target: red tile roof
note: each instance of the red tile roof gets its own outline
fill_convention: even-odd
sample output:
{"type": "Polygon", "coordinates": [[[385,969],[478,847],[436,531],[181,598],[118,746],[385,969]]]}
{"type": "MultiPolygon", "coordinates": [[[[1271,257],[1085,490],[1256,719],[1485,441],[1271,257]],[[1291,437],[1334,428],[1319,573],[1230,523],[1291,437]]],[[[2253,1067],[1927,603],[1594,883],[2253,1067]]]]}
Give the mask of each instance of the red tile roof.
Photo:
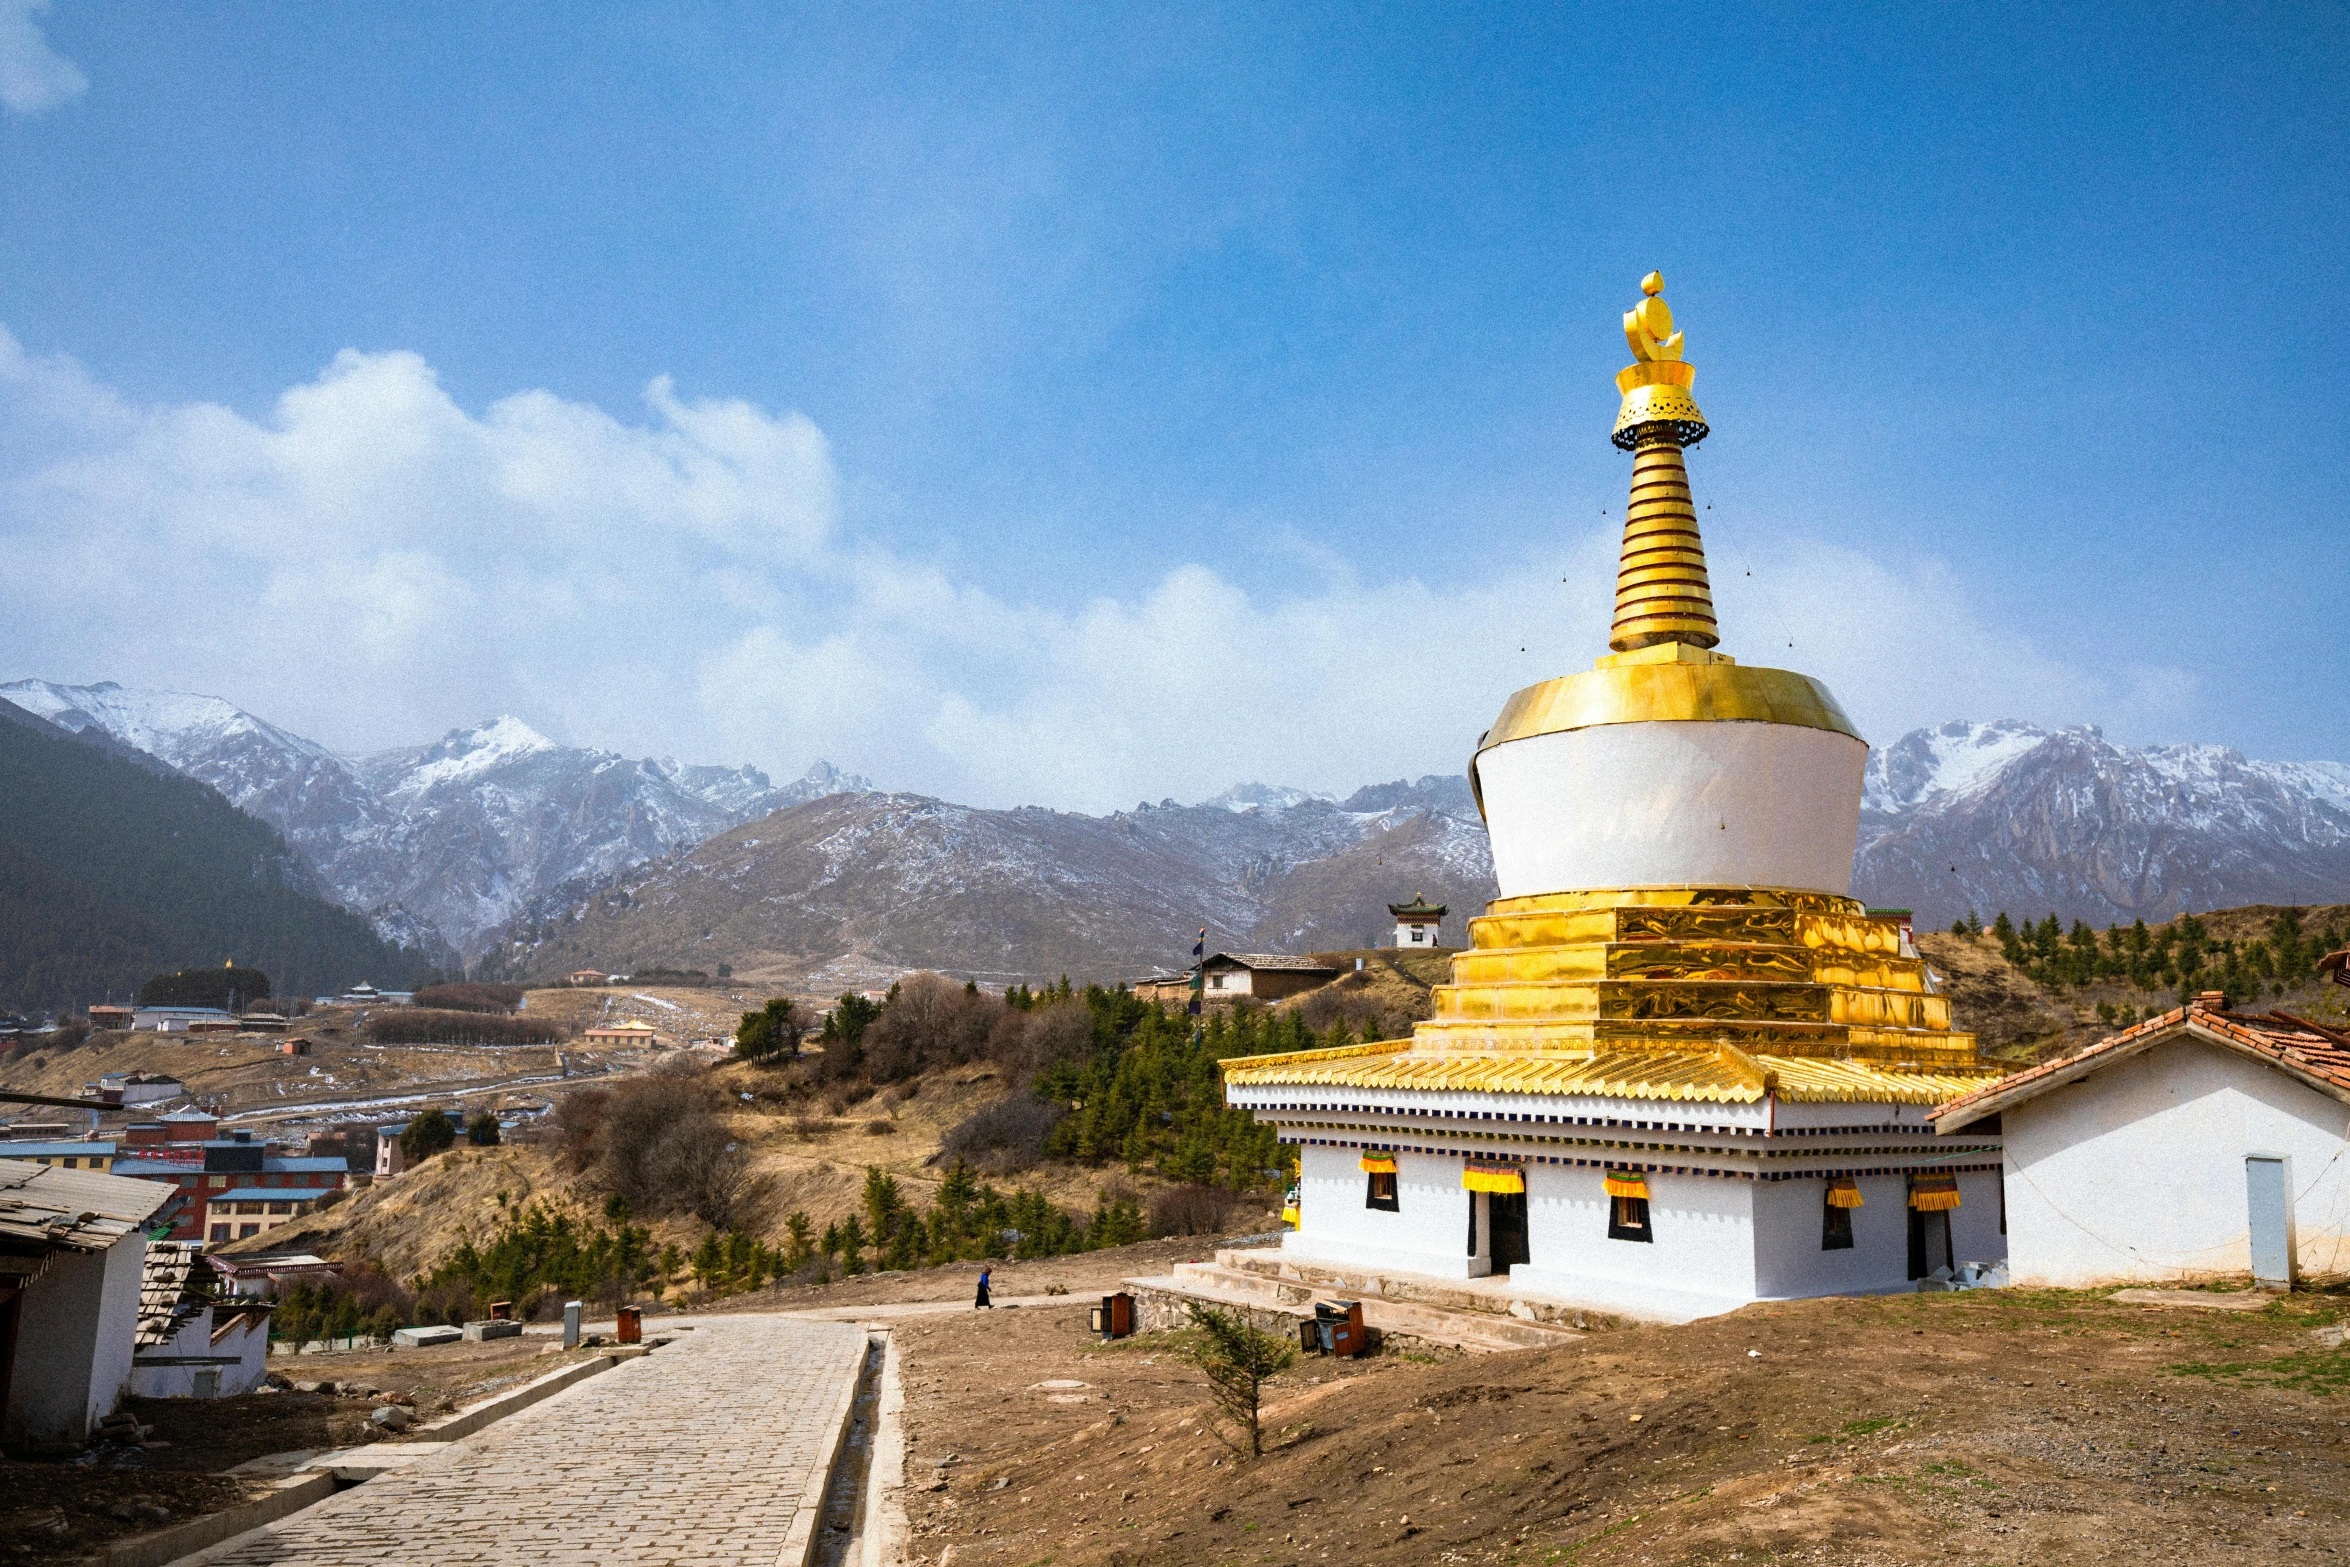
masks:
{"type": "Polygon", "coordinates": [[[2264,1061],[2337,1098],[2350,1102],[2350,1033],[2282,1012],[2256,1016],[2229,1013],[2199,1002],[2151,1018],[2068,1057],[2012,1074],[1936,1108],[1928,1117],[1940,1132],[1955,1130],[2184,1032],[2264,1061]]]}

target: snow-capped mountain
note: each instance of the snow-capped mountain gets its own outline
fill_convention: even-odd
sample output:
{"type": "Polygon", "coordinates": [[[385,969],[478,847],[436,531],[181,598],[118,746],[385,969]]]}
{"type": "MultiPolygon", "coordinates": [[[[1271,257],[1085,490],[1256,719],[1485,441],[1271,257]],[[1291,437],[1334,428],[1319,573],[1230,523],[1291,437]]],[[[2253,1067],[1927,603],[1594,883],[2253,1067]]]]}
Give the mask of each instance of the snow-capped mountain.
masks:
{"type": "MultiPolygon", "coordinates": [[[[1420,894],[1453,907],[1444,935],[1456,942],[1495,890],[1485,831],[1463,778],[1427,777],[1364,787],[1346,798],[1254,782],[1188,806],[1169,800],[1098,818],[1037,808],[985,811],[912,795],[885,794],[822,763],[780,789],[756,769],[690,765],[559,745],[511,716],[447,734],[433,744],[346,758],[212,697],[20,680],[0,696],[60,726],[156,758],[279,828],[324,889],[393,938],[534,976],[575,967],[761,965],[828,984],[926,966],[1006,977],[1107,976],[1181,964],[1201,922],[1225,949],[1307,951],[1364,946],[1388,928],[1384,904],[1420,894]]],[[[1866,776],[1853,891],[1873,904],[1907,906],[1935,926],[1972,911],[2107,922],[2254,903],[2350,902],[2350,766],[2255,761],[2218,746],[2122,747],[2087,726],[2053,731],[2004,719],[1916,731],[1872,753],[1866,776]]]]}
{"type": "MultiPolygon", "coordinates": [[[[1420,893],[1451,906],[1444,937],[1455,943],[1494,892],[1489,846],[1464,779],[1432,777],[1367,787],[1344,799],[1252,783],[1188,807],[1169,801],[1099,818],[1033,809],[988,812],[909,795],[831,798],[740,826],[688,853],[616,876],[584,897],[536,905],[492,958],[517,976],[599,967],[733,963],[823,986],[868,983],[923,965],[992,978],[1108,977],[1182,965],[1200,923],[1225,950],[1331,951],[1373,943],[1390,928],[1383,905],[1420,893]]],[[[2007,720],[1915,731],[1870,758],[1853,891],[1872,905],[1912,907],[1924,923],[1942,925],[1970,910],[2122,922],[2249,903],[2350,901],[2350,769],[2334,763],[2262,763],[2214,746],[2122,748],[2087,727],[2056,731],[2007,720]]]]}
{"type": "Polygon", "coordinates": [[[2262,762],[2217,745],[2130,748],[2109,742],[2093,725],[2050,731],[2014,720],[1954,723],[1912,733],[1871,755],[1864,790],[1855,891],[1875,903],[1913,907],[1924,921],[1942,925],[1972,909],[1986,919],[2001,908],[2023,918],[2051,912],[2097,925],[2256,903],[2316,903],[2350,899],[2350,768],[2335,762],[2262,762]]]}
{"type": "Polygon", "coordinates": [[[1432,777],[1368,788],[1341,802],[1303,791],[1252,787],[1188,807],[1169,801],[1099,818],[1032,807],[988,811],[906,794],[835,795],[746,824],[681,855],[620,874],[573,903],[552,898],[531,910],[487,958],[503,972],[530,976],[598,966],[751,967],[792,974],[819,988],[878,982],[912,967],[936,967],[993,980],[1122,977],[1184,965],[1200,924],[1218,949],[1299,951],[1367,946],[1392,934],[1385,904],[1421,894],[1452,906],[1448,939],[1495,894],[1486,837],[1464,780],[1432,777]]]}
{"type": "Polygon", "coordinates": [[[832,792],[871,787],[820,762],[796,782],[777,788],[757,769],[686,765],[559,745],[515,718],[503,716],[424,745],[349,759],[210,696],[127,689],[111,682],[78,688],[28,680],[0,686],[0,697],[74,732],[102,732],[214,787],[232,803],[279,828],[331,897],[368,916],[385,938],[429,945],[470,959],[485,932],[509,919],[533,897],[565,883],[601,878],[775,810],[832,792]]]}

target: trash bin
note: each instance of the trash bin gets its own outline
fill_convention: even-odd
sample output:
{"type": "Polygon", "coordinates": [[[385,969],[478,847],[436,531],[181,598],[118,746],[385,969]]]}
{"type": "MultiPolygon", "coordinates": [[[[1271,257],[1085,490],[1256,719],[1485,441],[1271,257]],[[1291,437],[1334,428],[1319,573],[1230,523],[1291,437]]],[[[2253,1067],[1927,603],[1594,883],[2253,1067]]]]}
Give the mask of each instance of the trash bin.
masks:
{"type": "Polygon", "coordinates": [[[1092,1330],[1105,1340],[1121,1339],[1134,1333],[1134,1298],[1130,1293],[1120,1292],[1103,1296],[1100,1304],[1090,1312],[1090,1323],[1092,1330]]]}
{"type": "Polygon", "coordinates": [[[1357,1357],[1367,1352],[1369,1345],[1360,1303],[1355,1301],[1317,1302],[1314,1307],[1316,1328],[1324,1351],[1342,1358],[1357,1357]]]}
{"type": "Polygon", "coordinates": [[[620,1307],[617,1313],[616,1341],[621,1344],[637,1344],[642,1342],[641,1310],[630,1307],[620,1307]]]}

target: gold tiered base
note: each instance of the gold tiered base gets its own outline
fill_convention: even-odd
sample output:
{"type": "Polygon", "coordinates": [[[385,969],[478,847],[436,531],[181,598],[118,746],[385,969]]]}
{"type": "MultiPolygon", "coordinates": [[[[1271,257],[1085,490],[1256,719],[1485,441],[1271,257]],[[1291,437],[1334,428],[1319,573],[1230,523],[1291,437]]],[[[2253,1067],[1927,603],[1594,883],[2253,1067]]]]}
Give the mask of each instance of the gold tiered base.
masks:
{"type": "Polygon", "coordinates": [[[1472,949],[1455,957],[1452,983],[1434,992],[1434,1017],[1417,1028],[1414,1049],[1487,1053],[1642,1045],[1704,1049],[1725,1042],[1751,1052],[1965,1069],[1978,1063],[1973,1035],[1951,1031],[1948,998],[1929,992],[1923,960],[1901,956],[1898,922],[1870,918],[1856,900],[1826,894],[1755,888],[1605,890],[1499,900],[1470,925],[1472,949]]]}
{"type": "Polygon", "coordinates": [[[1973,1034],[1951,1030],[1948,999],[1929,990],[1924,961],[1901,955],[1898,921],[1870,917],[1856,900],[1824,893],[1746,887],[1616,889],[1498,900],[1470,924],[1472,948],[1454,958],[1453,982],[1435,990],[1435,1016],[1419,1024],[1411,1040],[1227,1061],[1226,1084],[1604,1095],[1628,1098],[1751,1102],[1769,1094],[1793,1100],[1933,1104],[1975,1088],[1986,1075],[1973,1034]]]}

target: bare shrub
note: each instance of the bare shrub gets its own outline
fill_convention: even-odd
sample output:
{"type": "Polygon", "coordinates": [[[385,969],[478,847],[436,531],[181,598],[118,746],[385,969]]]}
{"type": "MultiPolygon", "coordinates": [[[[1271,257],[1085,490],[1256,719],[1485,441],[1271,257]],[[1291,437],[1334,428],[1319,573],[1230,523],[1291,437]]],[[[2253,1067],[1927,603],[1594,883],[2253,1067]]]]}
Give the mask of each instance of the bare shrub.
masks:
{"type": "Polygon", "coordinates": [[[571,1093],[559,1102],[552,1117],[559,1155],[575,1173],[584,1173],[598,1164],[603,1142],[604,1123],[612,1098],[611,1092],[603,1089],[585,1089],[571,1093]]]}
{"type": "Polygon", "coordinates": [[[548,1019],[492,1015],[479,1012],[407,1008],[386,1009],[371,1014],[364,1025],[365,1036],[374,1043],[417,1043],[502,1046],[556,1043],[567,1037],[564,1027],[548,1019]]]}
{"type": "Polygon", "coordinates": [[[1003,1004],[939,974],[921,971],[900,981],[878,1019],[866,1030],[863,1040],[864,1067],[874,1082],[897,1082],[930,1069],[964,1063],[982,1057],[1003,1004]]]}
{"type": "Polygon", "coordinates": [[[1058,1002],[1029,1014],[1029,1023],[1019,1042],[1018,1054],[1010,1060],[1022,1081],[1032,1081],[1038,1074],[1062,1062],[1081,1060],[1093,1053],[1096,1044],[1092,1010],[1080,1000],[1058,1002]]]}
{"type": "Polygon", "coordinates": [[[1166,1187],[1151,1196],[1148,1211],[1149,1228],[1154,1237],[1208,1235],[1223,1233],[1237,1200],[1236,1194],[1226,1189],[1194,1183],[1166,1187]]]}
{"type": "Polygon", "coordinates": [[[510,1014],[522,1001],[527,991],[521,985],[472,982],[452,982],[428,987],[415,993],[411,1003],[420,1008],[463,1011],[490,1014],[510,1014]]]}
{"type": "Polygon", "coordinates": [[[1374,1038],[1400,1038],[1409,1032],[1411,1020],[1382,1005],[1367,974],[1355,971],[1310,993],[1298,1003],[1299,1015],[1316,1033],[1325,1033],[1342,1020],[1358,1036],[1364,1035],[1366,1023],[1376,1030],[1374,1038]]]}
{"type": "MultiPolygon", "coordinates": [[[[584,1107],[577,1113],[598,1185],[623,1197],[636,1214],[652,1216],[685,1211],[720,1229],[737,1227],[762,1195],[762,1183],[753,1171],[750,1155],[734,1139],[717,1113],[723,1098],[693,1065],[681,1062],[603,1092],[604,1103],[593,1112],[584,1107]]],[[[564,1103],[566,1150],[573,1146],[571,1107],[586,1095],[575,1095],[564,1103]]]]}
{"type": "Polygon", "coordinates": [[[1066,1110],[1058,1103],[1043,1103],[1025,1094],[1011,1094],[988,1103],[947,1131],[941,1140],[940,1162],[949,1163],[959,1158],[976,1169],[1005,1175],[1028,1169],[1043,1160],[1045,1141],[1066,1110]]]}
{"type": "Polygon", "coordinates": [[[897,1132],[898,1128],[894,1122],[885,1118],[876,1118],[866,1122],[863,1128],[865,1134],[871,1136],[891,1135],[897,1132]]]}
{"type": "Polygon", "coordinates": [[[829,1132],[832,1128],[831,1121],[811,1114],[803,1113],[794,1117],[791,1123],[791,1130],[798,1139],[806,1141],[829,1132]]]}

